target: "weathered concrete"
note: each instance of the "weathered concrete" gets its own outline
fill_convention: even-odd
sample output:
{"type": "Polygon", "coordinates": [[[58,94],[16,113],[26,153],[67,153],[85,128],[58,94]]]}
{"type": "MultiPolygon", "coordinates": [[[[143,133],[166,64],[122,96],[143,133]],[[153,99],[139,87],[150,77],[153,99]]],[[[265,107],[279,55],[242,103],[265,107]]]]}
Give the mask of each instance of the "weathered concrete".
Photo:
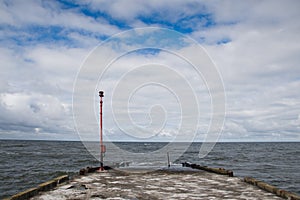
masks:
{"type": "Polygon", "coordinates": [[[233,177],[233,171],[224,169],[225,168],[213,168],[205,166],[201,166],[196,164],[191,164],[186,162],[181,164],[183,165],[181,166],[186,167],[190,167],[194,169],[204,170],[205,171],[214,173],[224,175],[228,175],[229,177],[233,177]]]}
{"type": "Polygon", "coordinates": [[[130,171],[123,171],[111,170],[103,172],[97,172],[75,178],[68,183],[53,190],[48,192],[44,192],[32,198],[32,200],[81,199],[249,199],[247,200],[256,199],[270,200],[283,199],[273,194],[260,189],[255,186],[246,183],[242,180],[236,177],[232,177],[224,176],[204,171],[187,168],[183,168],[180,170],[163,170],[148,172],[142,172],[136,173],[134,170],[130,171]]]}
{"type": "Polygon", "coordinates": [[[21,200],[28,199],[38,194],[39,192],[48,191],[56,187],[62,183],[63,183],[70,179],[69,178],[68,175],[65,175],[58,177],[46,182],[41,184],[37,187],[29,189],[12,196],[12,197],[4,199],[7,200],[21,200]]]}
{"type": "Polygon", "coordinates": [[[245,176],[244,181],[248,183],[256,186],[269,192],[276,194],[278,196],[291,200],[300,200],[300,196],[296,194],[280,189],[266,183],[258,180],[254,178],[250,177],[246,177],[245,176]]]}

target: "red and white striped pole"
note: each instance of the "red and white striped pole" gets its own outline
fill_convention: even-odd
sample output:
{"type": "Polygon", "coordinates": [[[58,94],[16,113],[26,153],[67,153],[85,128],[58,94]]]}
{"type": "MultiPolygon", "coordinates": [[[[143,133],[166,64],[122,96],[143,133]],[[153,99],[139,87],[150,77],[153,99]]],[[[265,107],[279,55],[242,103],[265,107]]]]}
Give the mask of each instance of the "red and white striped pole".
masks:
{"type": "Polygon", "coordinates": [[[105,152],[105,146],[103,144],[103,138],[102,131],[103,129],[102,124],[103,126],[102,121],[102,108],[103,102],[102,97],[104,97],[104,93],[103,91],[99,91],[100,101],[100,171],[103,171],[104,169],[103,161],[103,157],[105,152]]]}

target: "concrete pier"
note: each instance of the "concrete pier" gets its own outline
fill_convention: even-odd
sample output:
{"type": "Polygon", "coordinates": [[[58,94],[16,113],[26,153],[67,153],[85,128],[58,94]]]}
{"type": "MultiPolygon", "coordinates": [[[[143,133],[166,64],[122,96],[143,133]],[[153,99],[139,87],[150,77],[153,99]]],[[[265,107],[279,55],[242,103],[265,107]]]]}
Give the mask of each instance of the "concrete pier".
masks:
{"type": "Polygon", "coordinates": [[[45,192],[40,192],[38,195],[31,198],[32,200],[83,199],[249,199],[258,199],[269,200],[284,199],[245,182],[241,179],[236,177],[232,177],[230,173],[228,175],[223,175],[212,173],[202,170],[185,167],[173,169],[173,167],[155,171],[131,170],[122,171],[114,170],[109,170],[102,172],[87,173],[74,179],[63,185],[51,191],[45,192]]]}
{"type": "Polygon", "coordinates": [[[12,196],[12,197],[4,199],[5,200],[20,200],[29,199],[34,196],[40,194],[38,193],[48,191],[50,190],[69,180],[69,178],[67,175],[63,175],[41,184],[34,188],[30,188],[30,189],[24,191],[12,196]]]}

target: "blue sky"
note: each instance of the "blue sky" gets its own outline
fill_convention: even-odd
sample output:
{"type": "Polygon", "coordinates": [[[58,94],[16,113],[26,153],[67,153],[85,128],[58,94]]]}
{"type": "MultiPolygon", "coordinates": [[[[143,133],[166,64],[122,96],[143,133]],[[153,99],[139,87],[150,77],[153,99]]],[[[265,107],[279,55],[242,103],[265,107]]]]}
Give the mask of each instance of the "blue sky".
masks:
{"type": "MultiPolygon", "coordinates": [[[[2,0],[0,4],[0,65],[1,69],[0,90],[0,139],[40,139],[63,140],[80,140],[73,121],[72,103],[74,82],[81,66],[95,47],[116,34],[135,28],[156,27],[165,28],[176,31],[201,44],[218,69],[224,85],[226,96],[226,115],[220,141],[300,141],[300,55],[300,14],[298,10],[300,2],[295,0],[281,1],[176,1],[93,1],[40,1],[2,0]]],[[[112,73],[103,83],[108,99],[112,96],[108,88],[111,80],[117,81],[121,72],[132,65],[142,65],[151,61],[177,67],[179,71],[187,70],[188,66],[179,60],[174,64],[175,58],[167,51],[150,51],[149,49],[129,54],[118,61],[120,67],[108,72],[112,73]]],[[[105,123],[105,134],[113,140],[133,140],[122,133],[111,120],[107,119],[105,123]]],[[[156,140],[163,141],[171,140],[179,121],[172,118],[157,136],[156,140]]],[[[133,108],[139,114],[143,114],[146,110],[138,109],[140,105],[151,105],[150,99],[144,90],[135,100],[140,103],[133,108]]],[[[210,121],[200,120],[197,137],[200,141],[210,121]]],[[[177,47],[176,51],[194,53],[180,41],[171,44],[177,47]]],[[[206,96],[198,104],[211,102],[203,88],[195,89],[198,96],[206,96]]],[[[171,103],[165,106],[165,111],[171,111],[177,107],[172,107],[176,102],[172,95],[167,95],[171,103]]],[[[110,107],[111,102],[107,100],[105,110],[107,118],[112,118],[110,107]]],[[[133,119],[138,119],[142,125],[149,119],[145,116],[135,115],[133,119]]],[[[130,38],[124,41],[124,44],[130,45],[130,38]]],[[[170,83],[176,87],[176,81],[170,83]]],[[[154,89],[159,94],[163,91],[154,89]]],[[[142,78],[148,74],[140,74],[142,78]]],[[[135,43],[135,38],[131,38],[135,43]]]]}

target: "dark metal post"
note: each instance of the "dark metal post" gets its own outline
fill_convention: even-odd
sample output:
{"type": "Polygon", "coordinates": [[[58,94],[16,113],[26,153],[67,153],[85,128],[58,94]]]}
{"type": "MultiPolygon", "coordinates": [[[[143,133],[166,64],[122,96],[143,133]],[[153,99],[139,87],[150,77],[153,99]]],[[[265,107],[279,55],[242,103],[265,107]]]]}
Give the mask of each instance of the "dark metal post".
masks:
{"type": "Polygon", "coordinates": [[[102,97],[104,97],[104,93],[103,91],[99,91],[100,103],[100,171],[103,171],[104,169],[103,160],[103,156],[105,152],[105,148],[103,144],[103,140],[102,131],[103,130],[102,123],[102,108],[103,102],[102,97]]]}
{"type": "Polygon", "coordinates": [[[169,156],[169,152],[167,152],[168,165],[168,168],[170,168],[170,161],[169,156]]]}

